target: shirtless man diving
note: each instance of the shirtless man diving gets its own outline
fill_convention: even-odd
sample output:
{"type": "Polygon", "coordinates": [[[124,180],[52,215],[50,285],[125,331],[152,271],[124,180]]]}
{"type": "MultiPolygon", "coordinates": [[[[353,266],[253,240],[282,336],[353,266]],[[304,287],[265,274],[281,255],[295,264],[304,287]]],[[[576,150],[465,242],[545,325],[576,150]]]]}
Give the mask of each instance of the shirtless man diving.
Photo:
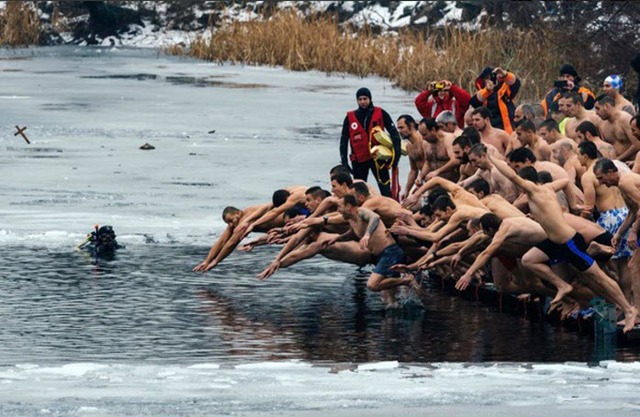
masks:
{"type": "MultiPolygon", "coordinates": [[[[562,210],[555,197],[555,192],[560,188],[564,188],[568,183],[568,179],[556,181],[555,183],[540,185],[532,181],[522,178],[517,174],[504,162],[492,158],[492,161],[501,172],[517,185],[524,190],[527,196],[532,217],[541,225],[548,237],[544,244],[543,250],[551,251],[554,258],[567,261],[579,271],[579,275],[585,278],[584,283],[597,294],[603,296],[621,308],[625,314],[625,323],[623,331],[627,332],[633,328],[638,312],[626,299],[617,283],[603,272],[597,264],[586,252],[584,238],[571,227],[564,218],[562,210]]],[[[558,302],[574,288],[566,282],[556,283],[562,279],[556,276],[549,279],[550,283],[558,288],[558,292],[554,301],[558,302]]],[[[534,167],[527,167],[531,170],[536,171],[534,167]]]]}

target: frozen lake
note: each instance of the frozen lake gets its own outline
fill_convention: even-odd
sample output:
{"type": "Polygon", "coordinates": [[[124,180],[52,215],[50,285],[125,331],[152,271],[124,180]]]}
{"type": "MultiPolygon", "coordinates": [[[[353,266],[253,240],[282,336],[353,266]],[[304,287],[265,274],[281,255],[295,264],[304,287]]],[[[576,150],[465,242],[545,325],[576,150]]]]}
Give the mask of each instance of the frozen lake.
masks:
{"type": "MultiPolygon", "coordinates": [[[[350,266],[315,258],[280,272],[262,284],[254,276],[269,263],[278,248],[257,249],[252,253],[235,253],[215,270],[203,275],[191,272],[223,229],[221,210],[228,205],[242,207],[268,201],[275,189],[290,185],[329,186],[328,169],[339,163],[338,142],[344,112],[355,107],[355,91],[364,84],[372,90],[374,103],[385,108],[394,118],[403,113],[415,114],[413,97],[382,80],[290,72],[279,69],[219,65],[160,55],[151,50],[68,48],[0,50],[0,276],[5,280],[0,295],[0,415],[162,416],[191,415],[401,415],[405,412],[438,415],[537,415],[551,410],[564,415],[638,415],[638,346],[598,350],[590,337],[498,313],[489,308],[443,295],[432,287],[424,309],[411,302],[400,312],[385,312],[378,298],[364,289],[363,273],[350,266]],[[97,263],[74,248],[96,224],[111,224],[126,248],[111,260],[97,263]],[[31,145],[15,134],[15,126],[25,127],[31,145]],[[145,152],[138,147],[148,142],[157,148],[145,152]]],[[[406,179],[407,161],[401,163],[401,183],[406,179]]]]}

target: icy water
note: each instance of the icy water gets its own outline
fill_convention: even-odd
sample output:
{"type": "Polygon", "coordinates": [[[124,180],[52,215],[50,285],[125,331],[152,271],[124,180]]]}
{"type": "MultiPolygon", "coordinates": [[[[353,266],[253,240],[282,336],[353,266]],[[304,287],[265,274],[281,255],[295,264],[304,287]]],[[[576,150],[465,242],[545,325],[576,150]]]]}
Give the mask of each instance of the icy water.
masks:
{"type": "MultiPolygon", "coordinates": [[[[0,415],[301,415],[321,415],[396,415],[404,409],[452,416],[472,410],[477,415],[498,415],[504,411],[535,415],[544,408],[582,416],[613,409],[621,416],[638,412],[638,346],[601,346],[585,335],[495,312],[493,308],[444,295],[431,283],[424,308],[411,298],[403,311],[385,311],[379,299],[363,286],[367,272],[320,258],[308,260],[259,283],[254,276],[271,261],[278,248],[258,248],[250,253],[235,253],[215,270],[205,274],[191,272],[223,229],[220,213],[226,205],[245,206],[268,201],[273,189],[296,184],[328,186],[328,169],[339,162],[338,143],[343,112],[355,106],[354,91],[364,84],[371,88],[374,101],[395,116],[414,110],[411,96],[378,79],[363,80],[262,68],[219,65],[159,55],[151,50],[68,48],[0,50],[0,277],[0,415]],[[95,260],[74,248],[96,224],[112,224],[124,248],[111,260],[95,260]],[[31,145],[15,134],[15,126],[25,127],[31,145]],[[147,141],[157,148],[148,152],[137,149],[147,141]]],[[[407,163],[400,166],[404,180],[407,163]]]]}

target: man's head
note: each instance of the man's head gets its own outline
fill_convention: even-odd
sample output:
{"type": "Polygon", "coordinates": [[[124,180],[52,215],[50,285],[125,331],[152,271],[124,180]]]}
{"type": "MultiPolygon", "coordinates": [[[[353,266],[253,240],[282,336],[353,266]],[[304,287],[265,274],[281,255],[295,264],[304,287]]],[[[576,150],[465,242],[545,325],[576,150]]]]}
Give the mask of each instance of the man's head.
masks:
{"type": "Polygon", "coordinates": [[[580,111],[584,107],[584,102],[582,96],[576,92],[568,92],[565,96],[564,106],[565,110],[565,114],[569,117],[575,117],[580,111]]]}
{"type": "Polygon", "coordinates": [[[324,190],[318,186],[314,186],[309,188],[305,192],[305,205],[308,210],[312,213],[316,210],[320,203],[328,196],[328,192],[324,190]]]}
{"type": "Polygon", "coordinates": [[[447,222],[456,210],[456,206],[452,199],[448,196],[439,196],[435,201],[432,206],[433,213],[436,218],[442,221],[447,222]]]}
{"type": "Polygon", "coordinates": [[[341,215],[346,219],[354,219],[357,215],[357,213],[359,206],[358,202],[355,196],[351,194],[345,194],[342,198],[339,205],[338,210],[341,215]]]}
{"type": "Polygon", "coordinates": [[[596,99],[595,106],[595,110],[597,115],[603,120],[611,120],[615,113],[615,101],[610,95],[603,94],[596,99]]]}
{"type": "Polygon", "coordinates": [[[534,122],[531,120],[524,120],[517,126],[516,131],[517,137],[519,141],[523,146],[532,145],[536,137],[536,128],[534,122]]]}
{"type": "Polygon", "coordinates": [[[432,206],[434,202],[441,196],[445,196],[449,197],[449,193],[443,188],[439,186],[435,186],[437,187],[432,188],[427,196],[427,203],[432,206]]]}
{"type": "Polygon", "coordinates": [[[438,135],[439,127],[434,118],[424,118],[419,122],[418,129],[424,140],[432,144],[438,142],[438,135]]]}
{"type": "Polygon", "coordinates": [[[454,133],[458,127],[456,117],[454,113],[449,110],[447,110],[440,113],[436,118],[436,122],[440,128],[442,130],[449,133],[454,133]]]}
{"type": "Polygon", "coordinates": [[[473,127],[469,126],[470,127],[465,127],[462,132],[462,135],[467,137],[472,145],[476,144],[481,142],[481,138],[480,135],[477,130],[473,127]]]}
{"type": "Polygon", "coordinates": [[[618,185],[620,177],[618,170],[613,161],[609,159],[604,158],[599,160],[598,160],[594,166],[594,173],[597,179],[600,183],[605,185],[609,187],[618,185]]]}
{"type": "Polygon", "coordinates": [[[291,195],[290,192],[285,189],[279,189],[274,192],[272,196],[272,202],[274,207],[279,207],[285,203],[291,195]]]}
{"type": "Polygon", "coordinates": [[[552,103],[549,109],[550,114],[551,118],[558,123],[562,122],[566,116],[564,112],[564,98],[560,97],[559,99],[552,103]]]}
{"type": "Polygon", "coordinates": [[[469,162],[475,167],[482,170],[489,170],[492,168],[492,164],[490,162],[487,157],[487,150],[485,145],[481,143],[472,146],[468,154],[469,162]]]}
{"type": "Polygon", "coordinates": [[[622,88],[623,84],[622,77],[618,75],[610,75],[605,78],[603,85],[603,91],[607,96],[614,97],[618,95],[622,88]]]}
{"type": "Polygon", "coordinates": [[[369,187],[365,182],[359,181],[353,183],[350,187],[350,194],[353,194],[357,200],[359,205],[362,205],[370,195],[369,187]]]}
{"type": "Polygon", "coordinates": [[[579,83],[580,79],[576,70],[572,65],[568,64],[565,64],[561,66],[559,73],[559,79],[562,80],[570,81],[574,84],[575,84],[579,83]]]}
{"type": "Polygon", "coordinates": [[[471,183],[467,188],[468,191],[473,194],[479,199],[483,198],[490,194],[490,185],[485,179],[479,178],[471,183]]]}
{"type": "Polygon", "coordinates": [[[228,206],[223,209],[222,215],[223,221],[228,225],[232,227],[236,227],[239,223],[242,216],[243,216],[243,212],[239,209],[232,206],[228,206]]]}
{"type": "Polygon", "coordinates": [[[552,108],[551,110],[553,115],[553,108],[556,103],[557,103],[558,108],[558,112],[557,114],[558,118],[554,118],[554,121],[555,120],[559,123],[563,118],[568,117],[566,110],[566,94],[562,94],[555,103],[552,104],[552,108]]]}
{"type": "Polygon", "coordinates": [[[578,144],[578,150],[577,154],[578,160],[582,166],[588,166],[590,162],[595,160],[599,158],[599,153],[597,147],[593,142],[588,141],[584,141],[578,144]]]}
{"type": "Polygon", "coordinates": [[[534,153],[531,149],[525,147],[521,147],[512,151],[509,155],[508,158],[512,166],[516,171],[526,166],[532,166],[537,160],[534,153]]]}
{"type": "Polygon", "coordinates": [[[580,142],[587,141],[592,141],[599,136],[599,131],[597,127],[591,121],[585,120],[579,124],[576,128],[576,134],[580,142]]]}
{"type": "Polygon", "coordinates": [[[485,213],[480,219],[480,224],[484,233],[491,237],[493,237],[496,233],[500,227],[502,223],[502,221],[499,217],[492,213],[485,213]]]}
{"type": "Polygon", "coordinates": [[[454,139],[453,144],[453,152],[455,157],[463,163],[465,164],[469,162],[468,157],[468,153],[472,146],[470,141],[467,136],[462,135],[454,139]]]}
{"type": "Polygon", "coordinates": [[[514,123],[518,124],[525,120],[531,120],[531,121],[535,120],[535,114],[534,110],[532,106],[528,104],[522,104],[517,106],[514,113],[514,123]]]}
{"type": "Polygon", "coordinates": [[[520,177],[524,179],[532,182],[538,184],[540,178],[536,169],[532,166],[527,166],[520,168],[517,172],[520,177]]]}
{"type": "Polygon", "coordinates": [[[471,236],[480,231],[481,231],[481,227],[479,218],[471,218],[467,221],[466,225],[466,229],[468,233],[469,236],[471,236]]]}
{"type": "Polygon", "coordinates": [[[433,96],[438,98],[443,101],[446,97],[450,96],[450,92],[449,87],[447,83],[442,81],[432,82],[433,89],[432,92],[433,96]]]}
{"type": "Polygon", "coordinates": [[[339,164],[341,165],[337,165],[331,168],[329,173],[330,175],[330,177],[339,172],[344,172],[348,174],[350,174],[350,172],[348,168],[343,165],[339,164]]]}
{"type": "Polygon", "coordinates": [[[432,223],[433,217],[433,211],[430,204],[424,204],[420,210],[419,211],[416,217],[416,222],[422,226],[423,227],[425,227],[431,223],[432,223]]]}
{"type": "Polygon", "coordinates": [[[560,132],[558,123],[553,119],[547,119],[541,123],[538,129],[538,135],[549,144],[553,144],[558,140],[560,136],[560,132]]]}
{"type": "Polygon", "coordinates": [[[557,142],[552,146],[552,153],[554,158],[558,161],[560,165],[564,165],[568,159],[572,156],[573,152],[573,145],[571,139],[564,139],[557,142]]]}
{"type": "Polygon", "coordinates": [[[342,172],[339,172],[331,176],[331,180],[332,192],[335,196],[340,198],[349,192],[349,187],[352,185],[353,181],[350,174],[342,172]]]}
{"type": "Polygon", "coordinates": [[[487,128],[491,126],[491,112],[486,106],[482,106],[475,109],[472,113],[473,127],[479,132],[484,132],[487,128]]]}
{"type": "Polygon", "coordinates": [[[356,93],[356,97],[358,105],[360,108],[365,109],[369,107],[372,103],[372,96],[370,90],[367,88],[363,87],[359,89],[358,89],[356,93]]]}
{"type": "Polygon", "coordinates": [[[405,114],[400,116],[397,120],[396,127],[398,131],[402,138],[407,139],[412,136],[411,135],[417,128],[417,124],[414,118],[411,115],[405,114]]]}

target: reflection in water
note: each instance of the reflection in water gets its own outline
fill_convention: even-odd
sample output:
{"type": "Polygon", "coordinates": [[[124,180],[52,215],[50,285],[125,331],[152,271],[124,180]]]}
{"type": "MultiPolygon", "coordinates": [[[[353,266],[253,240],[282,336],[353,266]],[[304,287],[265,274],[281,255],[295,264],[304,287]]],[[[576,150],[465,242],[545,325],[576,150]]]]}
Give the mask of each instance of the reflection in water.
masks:
{"type": "Polygon", "coordinates": [[[440,362],[526,361],[531,362],[593,361],[605,359],[636,360],[640,348],[636,345],[617,347],[565,329],[496,312],[493,307],[446,295],[440,291],[440,282],[428,281],[425,305],[407,297],[404,309],[385,311],[379,296],[367,290],[365,284],[367,272],[320,258],[309,260],[279,272],[264,283],[257,281],[254,276],[274,255],[278,248],[262,248],[251,253],[235,253],[217,269],[205,274],[191,273],[191,268],[209,248],[151,243],[129,245],[112,259],[95,259],[78,250],[9,246],[10,256],[0,257],[0,272],[5,279],[0,297],[0,316],[4,318],[0,331],[0,357],[9,364],[34,360],[65,361],[98,361],[102,360],[179,362],[226,361],[254,361],[297,358],[317,362],[343,363],[394,360],[411,363],[440,362]]]}

